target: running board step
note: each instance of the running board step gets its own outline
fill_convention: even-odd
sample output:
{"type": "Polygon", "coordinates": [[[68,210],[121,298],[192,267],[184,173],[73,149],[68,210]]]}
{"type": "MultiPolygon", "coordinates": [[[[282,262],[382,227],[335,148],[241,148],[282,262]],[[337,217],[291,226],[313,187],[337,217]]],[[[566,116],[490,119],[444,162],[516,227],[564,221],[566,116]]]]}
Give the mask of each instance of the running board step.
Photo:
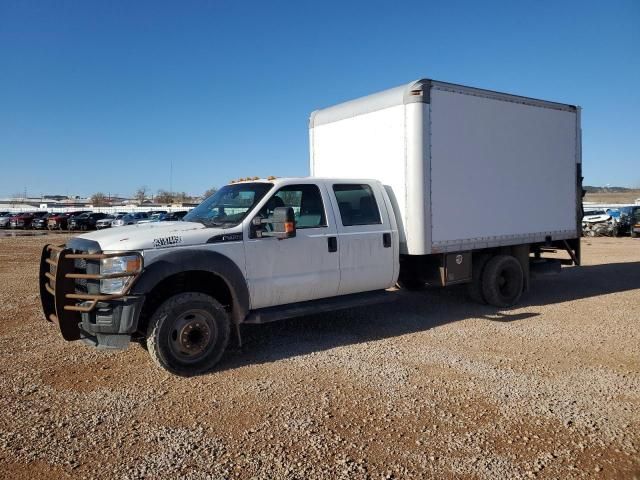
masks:
{"type": "Polygon", "coordinates": [[[308,315],[333,311],[381,303],[393,301],[397,300],[398,294],[384,290],[369,292],[352,294],[304,302],[295,303],[279,306],[263,308],[251,311],[244,321],[243,324],[260,324],[308,315]]]}

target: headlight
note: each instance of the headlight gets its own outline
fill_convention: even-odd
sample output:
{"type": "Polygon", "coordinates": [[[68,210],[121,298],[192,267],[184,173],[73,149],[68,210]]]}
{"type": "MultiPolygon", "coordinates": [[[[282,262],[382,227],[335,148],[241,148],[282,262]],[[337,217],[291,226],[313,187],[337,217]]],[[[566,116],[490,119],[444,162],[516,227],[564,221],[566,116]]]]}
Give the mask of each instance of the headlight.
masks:
{"type": "Polygon", "coordinates": [[[118,256],[102,259],[100,265],[100,275],[113,275],[114,278],[100,279],[100,292],[104,294],[120,294],[127,288],[134,278],[142,269],[142,257],[138,254],[132,254],[128,255],[118,256]]]}

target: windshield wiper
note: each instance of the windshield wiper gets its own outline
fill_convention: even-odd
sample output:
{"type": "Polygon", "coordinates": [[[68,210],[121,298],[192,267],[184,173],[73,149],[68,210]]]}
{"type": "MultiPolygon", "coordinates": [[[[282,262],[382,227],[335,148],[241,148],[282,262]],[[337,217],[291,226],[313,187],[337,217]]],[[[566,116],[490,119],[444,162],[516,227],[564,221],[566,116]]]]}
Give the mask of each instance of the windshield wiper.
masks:
{"type": "Polygon", "coordinates": [[[236,225],[236,222],[223,221],[219,222],[214,221],[210,219],[201,218],[190,220],[201,223],[206,227],[223,227],[224,225],[228,225],[232,226],[236,225]]]}

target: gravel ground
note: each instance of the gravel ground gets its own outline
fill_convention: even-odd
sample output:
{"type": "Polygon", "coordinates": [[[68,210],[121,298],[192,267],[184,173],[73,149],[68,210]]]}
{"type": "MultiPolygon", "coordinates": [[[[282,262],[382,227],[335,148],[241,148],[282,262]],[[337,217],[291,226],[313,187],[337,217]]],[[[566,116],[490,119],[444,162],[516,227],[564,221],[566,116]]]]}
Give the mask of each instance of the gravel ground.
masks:
{"type": "Polygon", "coordinates": [[[44,242],[62,242],[64,235],[0,239],[0,478],[56,478],[328,478],[640,478],[640,239],[595,238],[583,242],[585,267],[564,269],[560,275],[534,281],[520,308],[501,310],[467,303],[462,288],[401,294],[395,303],[244,328],[244,349],[229,352],[216,372],[196,378],[176,378],[154,367],[144,349],[134,345],[124,352],[104,353],[78,343],[66,343],[41,315],[37,287],[38,254],[44,242]]]}

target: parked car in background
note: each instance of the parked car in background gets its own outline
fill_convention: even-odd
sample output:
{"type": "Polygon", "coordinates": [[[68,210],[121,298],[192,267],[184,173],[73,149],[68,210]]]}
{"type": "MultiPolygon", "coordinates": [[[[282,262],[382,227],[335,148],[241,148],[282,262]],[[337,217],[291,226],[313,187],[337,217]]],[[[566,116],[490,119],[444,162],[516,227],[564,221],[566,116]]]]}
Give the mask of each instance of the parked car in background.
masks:
{"type": "Polygon", "coordinates": [[[640,234],[640,205],[635,206],[627,206],[619,208],[621,213],[619,227],[621,235],[630,235],[636,239],[640,234]]]}
{"type": "Polygon", "coordinates": [[[88,212],[86,211],[77,211],[75,212],[71,212],[59,213],[52,216],[48,218],[47,226],[49,230],[58,230],[67,229],[69,220],[73,216],[88,212]]]}
{"type": "Polygon", "coordinates": [[[48,212],[25,212],[12,217],[10,222],[11,228],[25,229],[29,229],[34,219],[44,216],[48,212]]]}
{"type": "Polygon", "coordinates": [[[178,211],[176,212],[172,212],[166,213],[162,215],[159,221],[181,221],[183,218],[188,212],[189,211],[178,211]]]}
{"type": "Polygon", "coordinates": [[[101,220],[109,216],[105,213],[97,212],[89,212],[74,216],[69,220],[69,230],[83,230],[83,231],[96,229],[96,223],[101,220]]]}
{"type": "Polygon", "coordinates": [[[96,221],[96,229],[100,229],[109,228],[111,227],[111,223],[116,219],[116,216],[112,215],[106,215],[105,217],[96,221]]]}
{"type": "Polygon", "coordinates": [[[11,214],[13,213],[6,212],[4,215],[0,216],[0,228],[9,228],[11,220],[15,215],[20,215],[18,214],[11,214]]]}
{"type": "Polygon", "coordinates": [[[622,235],[629,235],[629,234],[633,237],[637,237],[640,233],[640,231],[634,231],[635,224],[640,224],[640,205],[638,206],[630,206],[620,207],[620,211],[619,232],[622,235]]]}
{"type": "Polygon", "coordinates": [[[47,228],[48,220],[50,217],[56,215],[55,213],[47,212],[46,214],[36,218],[32,221],[31,228],[34,229],[45,229],[47,228]]]}
{"type": "Polygon", "coordinates": [[[638,207],[633,207],[633,210],[631,212],[630,231],[631,237],[636,238],[640,237],[640,206],[638,207]]]}
{"type": "Polygon", "coordinates": [[[112,223],[112,227],[117,227],[137,224],[140,220],[144,220],[148,218],[148,214],[145,212],[137,212],[131,213],[125,215],[120,218],[113,221],[112,223]]]}
{"type": "Polygon", "coordinates": [[[148,212],[148,217],[149,218],[138,221],[139,224],[146,223],[155,222],[160,221],[161,216],[167,213],[167,211],[155,211],[153,212],[148,212]]]}

